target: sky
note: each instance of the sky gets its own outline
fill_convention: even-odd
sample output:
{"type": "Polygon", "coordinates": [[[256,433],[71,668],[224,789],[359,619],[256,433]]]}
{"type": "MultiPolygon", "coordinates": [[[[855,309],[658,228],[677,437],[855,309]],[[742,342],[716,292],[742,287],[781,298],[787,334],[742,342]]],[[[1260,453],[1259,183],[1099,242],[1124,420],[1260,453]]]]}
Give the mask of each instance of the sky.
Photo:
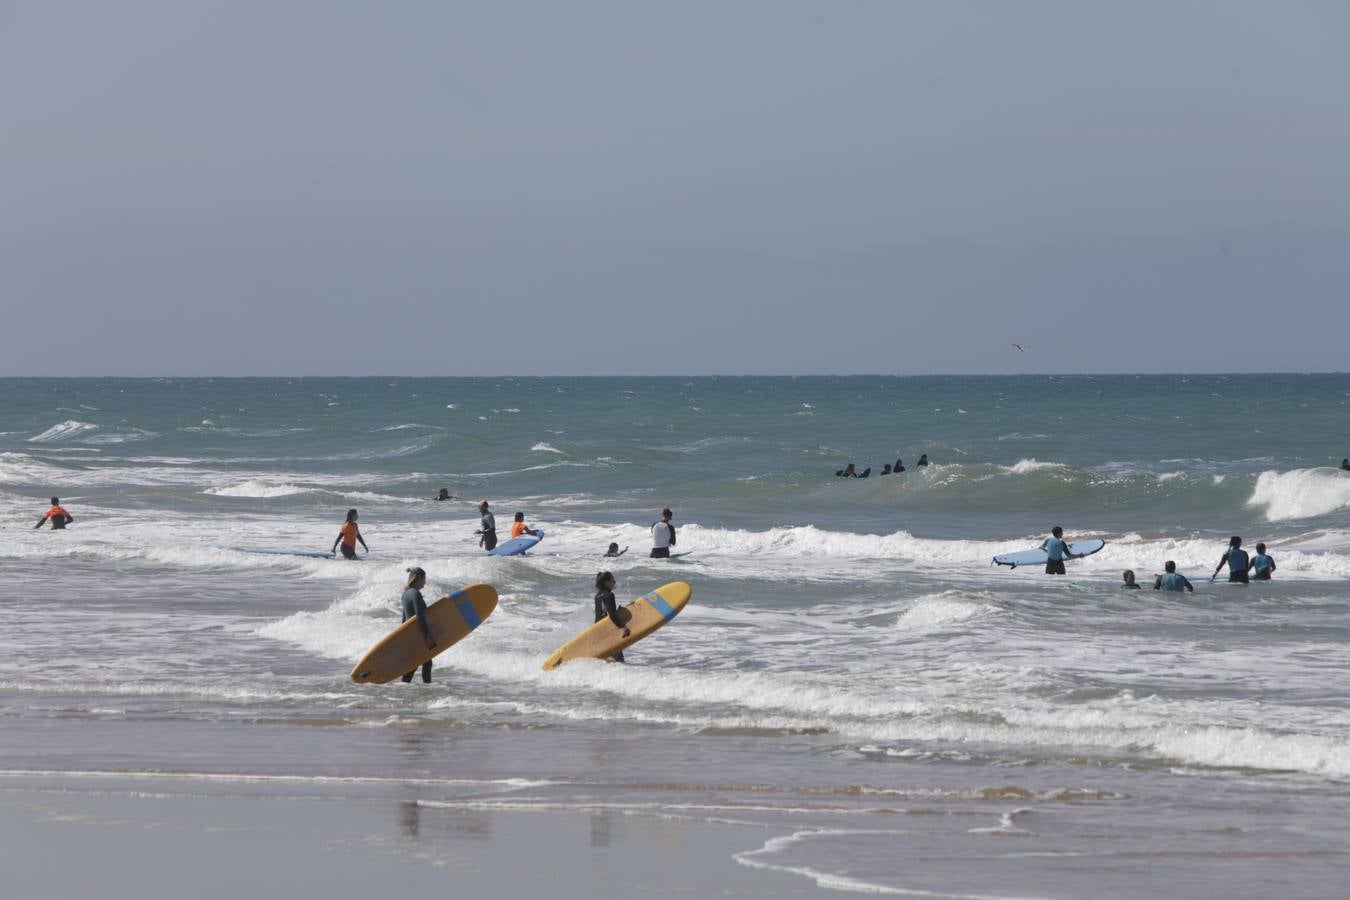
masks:
{"type": "Polygon", "coordinates": [[[853,374],[1345,371],[1350,318],[1350,5],[1342,1],[892,0],[571,0],[565,3],[300,0],[0,2],[0,375],[318,375],[853,374]]]}

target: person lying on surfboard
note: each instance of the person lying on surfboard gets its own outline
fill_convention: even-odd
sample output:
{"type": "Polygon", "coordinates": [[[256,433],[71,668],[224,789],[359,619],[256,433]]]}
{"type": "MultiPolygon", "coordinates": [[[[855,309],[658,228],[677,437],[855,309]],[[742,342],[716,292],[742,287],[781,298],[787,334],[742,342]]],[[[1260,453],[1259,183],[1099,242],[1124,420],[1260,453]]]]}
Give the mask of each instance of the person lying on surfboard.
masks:
{"type": "Polygon", "coordinates": [[[1064,560],[1077,557],[1069,551],[1069,545],[1063,539],[1063,529],[1057,525],[1052,528],[1050,537],[1045,540],[1039,547],[1048,554],[1045,573],[1061,575],[1065,574],[1064,560]]]}
{"type": "MultiPolygon", "coordinates": [[[[414,617],[418,620],[419,629],[429,649],[434,649],[437,645],[432,635],[426,616],[427,606],[421,593],[421,589],[426,584],[426,572],[420,567],[407,568],[408,576],[402,598],[402,622],[414,617]]],[[[428,659],[421,667],[422,679],[423,683],[431,683],[432,662],[428,659]]],[[[402,675],[402,682],[410,684],[416,671],[415,669],[402,675]]]]}
{"type": "Polygon", "coordinates": [[[73,522],[73,517],[60,505],[58,497],[50,497],[51,506],[37,522],[34,529],[40,529],[44,523],[50,521],[52,530],[63,530],[69,522],[73,522]]]}
{"type": "Polygon", "coordinates": [[[527,534],[537,537],[543,537],[543,531],[530,529],[525,522],[525,517],[523,512],[519,511],[515,513],[511,533],[513,539],[521,536],[527,534]]]}
{"type": "MultiPolygon", "coordinates": [[[[599,622],[607,616],[617,628],[622,629],[623,637],[628,638],[632,632],[619,619],[614,590],[617,582],[611,572],[607,571],[597,573],[595,581],[595,621],[599,622]]],[[[619,651],[609,659],[621,663],[625,662],[623,652],[619,651]]]]}
{"type": "Polygon", "coordinates": [[[348,511],[344,522],[330,552],[336,552],[340,546],[342,554],[345,559],[352,560],[357,558],[356,547],[358,541],[364,550],[369,554],[369,549],[364,540],[357,525],[358,511],[354,507],[348,511]]]}

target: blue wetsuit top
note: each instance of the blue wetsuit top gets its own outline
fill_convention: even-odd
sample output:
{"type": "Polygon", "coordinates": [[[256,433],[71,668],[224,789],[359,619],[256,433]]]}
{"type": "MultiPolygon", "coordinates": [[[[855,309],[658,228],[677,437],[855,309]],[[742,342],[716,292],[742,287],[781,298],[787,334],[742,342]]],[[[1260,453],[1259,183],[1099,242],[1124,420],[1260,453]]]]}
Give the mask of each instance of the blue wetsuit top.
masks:
{"type": "Polygon", "coordinates": [[[402,605],[403,621],[416,617],[418,621],[419,628],[425,640],[432,640],[429,624],[426,618],[427,607],[420,591],[414,588],[408,588],[402,593],[402,605]]]}
{"type": "Polygon", "coordinates": [[[1249,564],[1249,557],[1246,551],[1239,548],[1231,548],[1225,556],[1231,574],[1241,573],[1245,573],[1249,564]]]}
{"type": "Polygon", "coordinates": [[[1166,591],[1183,592],[1188,588],[1190,582],[1180,573],[1172,572],[1161,575],[1158,582],[1159,589],[1166,591]]]}
{"type": "Polygon", "coordinates": [[[1068,544],[1060,538],[1051,537],[1046,540],[1044,547],[1051,561],[1062,561],[1069,553],[1068,544]]]}
{"type": "Polygon", "coordinates": [[[1273,558],[1266,554],[1257,554],[1252,559],[1255,575],[1259,578],[1264,576],[1268,576],[1274,567],[1274,563],[1273,558]]]}

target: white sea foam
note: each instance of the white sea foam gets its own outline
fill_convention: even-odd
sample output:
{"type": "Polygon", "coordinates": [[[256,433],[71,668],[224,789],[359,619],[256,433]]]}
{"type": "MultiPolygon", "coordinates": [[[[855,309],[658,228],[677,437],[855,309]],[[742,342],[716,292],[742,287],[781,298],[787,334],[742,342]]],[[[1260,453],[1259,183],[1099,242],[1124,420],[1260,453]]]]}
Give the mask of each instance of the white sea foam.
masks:
{"type": "Polygon", "coordinates": [[[1047,462],[1039,461],[1033,458],[1022,459],[1010,467],[1006,467],[1006,471],[1015,474],[1025,474],[1036,471],[1055,468],[1065,468],[1065,464],[1061,463],[1047,462]]]}
{"type": "Polygon", "coordinates": [[[1263,508],[1266,519],[1271,522],[1288,521],[1315,517],[1350,508],[1350,473],[1331,468],[1314,468],[1282,472],[1266,471],[1259,475],[1252,494],[1247,503],[1250,507],[1263,508]]]}
{"type": "Polygon", "coordinates": [[[29,438],[29,442],[53,442],[65,440],[96,430],[99,426],[95,424],[72,420],[67,420],[52,426],[41,433],[29,438]]]}
{"type": "Polygon", "coordinates": [[[545,442],[538,442],[531,447],[531,451],[542,452],[549,452],[559,454],[564,452],[545,442]]]}
{"type": "Polygon", "coordinates": [[[203,493],[220,496],[248,498],[269,498],[287,496],[303,493],[308,489],[293,484],[273,482],[261,479],[251,479],[241,483],[225,487],[206,489],[203,493]]]}

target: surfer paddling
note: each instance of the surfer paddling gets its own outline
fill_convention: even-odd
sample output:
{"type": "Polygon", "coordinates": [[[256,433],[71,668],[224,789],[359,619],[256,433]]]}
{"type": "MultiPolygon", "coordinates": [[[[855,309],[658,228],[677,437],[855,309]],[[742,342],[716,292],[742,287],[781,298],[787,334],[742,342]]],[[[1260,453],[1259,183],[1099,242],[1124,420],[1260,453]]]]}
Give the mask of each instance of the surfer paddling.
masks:
{"type": "Polygon", "coordinates": [[[51,506],[37,522],[34,529],[40,529],[44,523],[49,522],[52,530],[64,530],[66,525],[73,521],[73,517],[61,506],[58,497],[50,497],[51,506]]]}
{"type": "Polygon", "coordinates": [[[350,560],[357,559],[356,548],[357,542],[368,553],[370,552],[361,534],[357,523],[358,515],[357,509],[353,508],[348,511],[344,523],[341,527],[330,553],[336,553],[339,547],[344,558],[350,560]]]}

